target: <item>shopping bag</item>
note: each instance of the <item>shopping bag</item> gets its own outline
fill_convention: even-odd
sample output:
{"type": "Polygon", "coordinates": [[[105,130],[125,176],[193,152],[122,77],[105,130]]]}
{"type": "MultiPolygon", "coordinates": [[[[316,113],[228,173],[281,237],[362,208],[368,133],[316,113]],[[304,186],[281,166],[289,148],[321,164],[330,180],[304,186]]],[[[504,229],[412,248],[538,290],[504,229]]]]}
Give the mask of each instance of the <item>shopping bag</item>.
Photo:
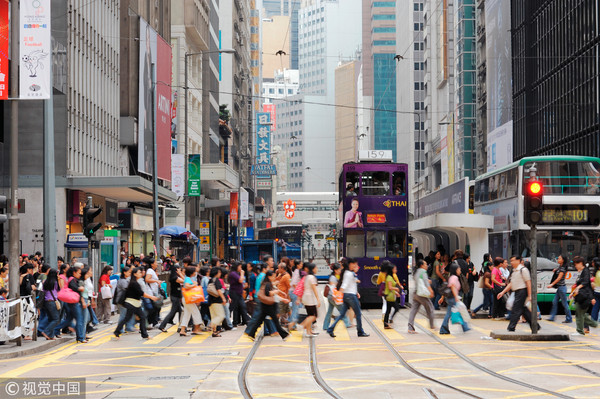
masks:
{"type": "Polygon", "coordinates": [[[452,324],[463,324],[463,320],[461,315],[457,307],[455,306],[454,305],[451,309],[451,320],[452,324]]]}
{"type": "Polygon", "coordinates": [[[198,286],[193,286],[195,287],[184,289],[182,289],[182,293],[186,304],[198,304],[204,302],[204,295],[202,287],[198,286]]]}

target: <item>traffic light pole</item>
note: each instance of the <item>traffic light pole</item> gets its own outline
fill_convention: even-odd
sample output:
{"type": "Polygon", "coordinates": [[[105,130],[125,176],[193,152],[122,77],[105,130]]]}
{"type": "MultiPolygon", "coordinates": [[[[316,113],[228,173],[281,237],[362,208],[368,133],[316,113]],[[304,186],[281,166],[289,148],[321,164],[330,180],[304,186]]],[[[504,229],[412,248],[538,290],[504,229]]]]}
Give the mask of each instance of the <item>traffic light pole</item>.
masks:
{"type": "Polygon", "coordinates": [[[536,225],[532,225],[530,232],[530,244],[531,254],[530,258],[531,274],[531,312],[532,322],[531,326],[532,334],[537,334],[538,330],[537,313],[537,241],[536,236],[537,230],[536,225]]]}

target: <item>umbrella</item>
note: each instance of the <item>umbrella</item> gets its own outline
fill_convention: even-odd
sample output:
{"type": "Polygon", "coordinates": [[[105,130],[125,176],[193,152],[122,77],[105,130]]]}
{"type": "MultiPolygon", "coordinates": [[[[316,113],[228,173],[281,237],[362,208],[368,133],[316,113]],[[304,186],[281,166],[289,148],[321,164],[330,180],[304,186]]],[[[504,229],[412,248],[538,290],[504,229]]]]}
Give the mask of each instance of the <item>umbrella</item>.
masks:
{"type": "Polygon", "coordinates": [[[183,236],[197,240],[197,237],[191,232],[182,227],[174,225],[170,226],[165,226],[159,229],[159,234],[162,236],[180,237],[183,236]]]}

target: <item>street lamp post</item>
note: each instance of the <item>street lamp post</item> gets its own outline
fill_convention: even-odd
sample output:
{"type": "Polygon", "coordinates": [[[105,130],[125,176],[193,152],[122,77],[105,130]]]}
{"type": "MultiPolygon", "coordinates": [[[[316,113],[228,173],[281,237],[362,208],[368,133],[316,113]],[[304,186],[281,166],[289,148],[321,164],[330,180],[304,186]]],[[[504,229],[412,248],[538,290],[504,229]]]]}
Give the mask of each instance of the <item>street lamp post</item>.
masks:
{"type": "Polygon", "coordinates": [[[185,154],[184,159],[184,169],[185,174],[184,183],[185,184],[184,191],[184,221],[186,229],[187,229],[190,222],[189,217],[189,203],[188,180],[188,159],[189,155],[188,146],[189,137],[188,132],[188,92],[189,88],[188,83],[188,57],[213,53],[223,53],[232,54],[236,51],[232,49],[222,49],[224,50],[210,51],[202,51],[194,53],[190,53],[186,52],[184,55],[184,119],[185,126],[184,131],[184,150],[185,154]]]}

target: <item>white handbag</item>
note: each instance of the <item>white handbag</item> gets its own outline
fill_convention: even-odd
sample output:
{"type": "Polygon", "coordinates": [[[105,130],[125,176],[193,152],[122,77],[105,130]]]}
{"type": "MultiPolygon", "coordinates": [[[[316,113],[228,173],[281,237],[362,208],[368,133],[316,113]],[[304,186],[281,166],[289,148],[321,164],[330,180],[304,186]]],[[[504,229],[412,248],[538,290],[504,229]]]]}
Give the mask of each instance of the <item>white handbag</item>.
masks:
{"type": "Polygon", "coordinates": [[[103,299],[110,299],[113,297],[112,292],[111,286],[109,285],[105,285],[101,287],[100,291],[102,298],[103,299]]]}
{"type": "Polygon", "coordinates": [[[419,279],[417,281],[417,295],[421,297],[429,298],[430,296],[430,292],[425,283],[423,279],[423,274],[421,274],[419,279]]]}

